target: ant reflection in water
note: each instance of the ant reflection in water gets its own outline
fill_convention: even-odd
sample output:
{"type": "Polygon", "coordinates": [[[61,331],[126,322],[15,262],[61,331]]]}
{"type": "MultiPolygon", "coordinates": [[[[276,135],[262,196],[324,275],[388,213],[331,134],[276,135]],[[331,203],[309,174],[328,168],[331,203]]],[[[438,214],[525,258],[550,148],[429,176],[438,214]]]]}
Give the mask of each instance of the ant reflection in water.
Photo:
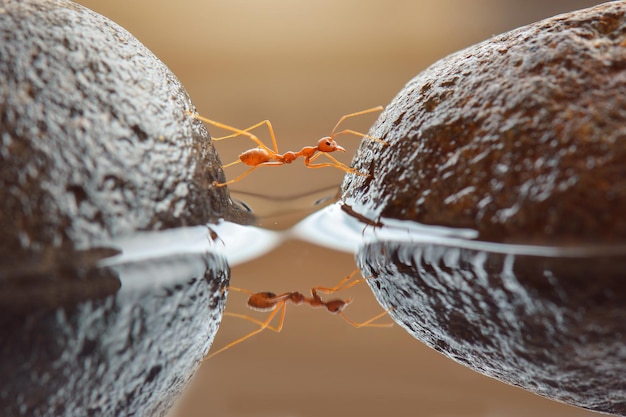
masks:
{"type": "Polygon", "coordinates": [[[352,287],[372,277],[351,280],[358,271],[358,268],[345,277],[334,287],[312,287],[310,297],[298,292],[289,292],[277,295],[270,292],[255,292],[230,286],[229,289],[245,293],[250,295],[247,304],[250,308],[260,311],[271,311],[265,321],[261,321],[247,315],[225,312],[225,316],[241,318],[257,324],[259,328],[240,338],[228,344],[222,348],[208,355],[205,360],[210,358],[230,348],[267,329],[277,332],[281,332],[284,322],[287,303],[292,303],[296,305],[305,304],[315,308],[325,308],[331,313],[340,315],[346,322],[357,328],[364,327],[391,327],[394,323],[372,323],[387,314],[390,310],[386,310],[364,322],[358,323],[345,316],[343,311],[348,304],[352,302],[352,298],[344,299],[336,299],[325,301],[320,297],[319,293],[330,294],[352,287]],[[269,324],[280,311],[279,323],[274,327],[269,324]]]}
{"type": "Polygon", "coordinates": [[[226,168],[241,162],[252,167],[236,178],[223,183],[213,182],[214,186],[220,187],[237,182],[242,179],[260,166],[279,166],[290,163],[303,156],[306,167],[313,168],[334,167],[342,170],[347,173],[352,173],[357,175],[368,176],[368,174],[363,173],[342,163],[333,157],[329,153],[337,151],[345,152],[345,149],[336,143],[335,138],[341,135],[352,134],[387,145],[388,143],[380,139],[349,129],[345,129],[337,132],[339,125],[344,121],[349,118],[383,110],[382,106],[376,107],[345,115],[341,117],[329,136],[324,137],[319,140],[316,146],[305,146],[299,152],[289,151],[282,154],[278,152],[277,142],[270,120],[265,120],[245,129],[239,129],[201,116],[195,113],[187,111],[188,115],[222,129],[235,132],[229,135],[211,139],[217,141],[244,135],[257,143],[258,147],[250,149],[240,154],[239,159],[222,167],[226,168]],[[271,149],[249,131],[266,124],[269,131],[274,149],[271,149]],[[328,163],[313,163],[320,155],[324,155],[332,161],[328,163]]]}

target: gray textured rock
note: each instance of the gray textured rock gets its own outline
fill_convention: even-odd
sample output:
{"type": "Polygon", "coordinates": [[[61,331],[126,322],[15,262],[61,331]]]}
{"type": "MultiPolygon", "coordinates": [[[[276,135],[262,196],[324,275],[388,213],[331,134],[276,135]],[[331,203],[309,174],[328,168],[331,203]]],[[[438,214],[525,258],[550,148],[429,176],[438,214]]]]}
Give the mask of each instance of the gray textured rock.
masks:
{"type": "MultiPolygon", "coordinates": [[[[65,0],[0,0],[0,227],[0,353],[0,414],[8,416],[163,415],[194,373],[213,340],[223,310],[229,267],[220,255],[194,253],[127,263],[109,268],[101,266],[102,260],[116,254],[117,248],[106,248],[110,241],[137,233],[205,224],[223,218],[240,222],[249,219],[232,205],[226,189],[211,187],[213,180],[225,180],[205,126],[184,114],[194,108],[180,82],[154,55],[125,30],[109,20],[85,8],[65,0]]],[[[216,238],[209,229],[200,229],[206,242],[216,238]]]]}
{"type": "MultiPolygon", "coordinates": [[[[30,300],[27,314],[0,307],[0,373],[4,382],[0,385],[0,414],[4,416],[116,416],[130,415],[151,417],[165,415],[194,374],[215,336],[225,303],[224,289],[228,283],[228,267],[222,257],[189,254],[121,265],[111,269],[85,269],[72,275],[74,287],[80,285],[82,298],[61,307],[44,305],[33,308],[30,300]]],[[[69,271],[60,276],[45,275],[46,283],[55,278],[67,280],[69,271]]],[[[23,295],[19,292],[14,295],[19,299],[23,295]]],[[[63,298],[67,302],[67,290],[63,298]]]]}
{"type": "Polygon", "coordinates": [[[0,256],[11,258],[20,250],[41,251],[65,247],[83,249],[104,238],[129,234],[139,230],[154,230],[207,223],[222,217],[242,218],[233,208],[224,189],[209,187],[213,180],[224,179],[216,153],[202,124],[186,117],[185,110],[193,108],[187,93],[173,74],[135,38],[110,20],[68,1],[5,1],[0,2],[0,174],[0,227],[3,231],[0,256]]]}

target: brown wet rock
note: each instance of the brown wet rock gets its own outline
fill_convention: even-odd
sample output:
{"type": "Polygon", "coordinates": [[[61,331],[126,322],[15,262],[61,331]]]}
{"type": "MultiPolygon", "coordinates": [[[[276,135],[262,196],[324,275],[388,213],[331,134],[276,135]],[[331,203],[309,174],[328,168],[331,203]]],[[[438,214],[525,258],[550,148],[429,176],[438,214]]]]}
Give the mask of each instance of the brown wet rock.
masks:
{"type": "Polygon", "coordinates": [[[360,171],[373,173],[373,180],[349,175],[343,185],[343,198],[357,211],[372,219],[380,216],[417,221],[423,224],[475,229],[483,240],[513,242],[626,241],[626,128],[626,2],[610,2],[596,7],[555,17],[508,32],[444,58],[411,80],[386,109],[369,133],[390,142],[388,148],[366,142],[353,160],[360,171]]]}
{"type": "MultiPolygon", "coordinates": [[[[250,219],[233,206],[225,189],[211,187],[212,182],[225,180],[205,126],[184,114],[194,108],[184,88],[172,73],[132,35],[109,20],[81,6],[62,0],[0,0],[0,230],[0,345],[0,414],[10,416],[163,415],[194,373],[213,340],[224,305],[229,269],[223,257],[214,254],[180,253],[177,257],[157,258],[108,267],[101,265],[120,251],[111,241],[143,231],[158,231],[212,222],[222,218],[242,222],[250,219]]],[[[212,239],[210,229],[203,229],[207,243],[212,239]]]]}
{"type": "Polygon", "coordinates": [[[365,142],[354,159],[356,168],[372,177],[347,176],[343,186],[343,202],[373,229],[372,238],[357,255],[364,275],[377,277],[368,281],[379,301],[412,336],[472,369],[555,400],[606,413],[626,415],[625,283],[626,199],[626,2],[613,2],[559,16],[508,32],[442,59],[410,81],[386,109],[369,133],[390,143],[387,147],[365,142]],[[408,233],[390,219],[408,220],[403,224],[441,226],[457,237],[428,236],[429,229],[408,233]],[[475,241],[457,234],[462,229],[476,232],[475,241]]]}

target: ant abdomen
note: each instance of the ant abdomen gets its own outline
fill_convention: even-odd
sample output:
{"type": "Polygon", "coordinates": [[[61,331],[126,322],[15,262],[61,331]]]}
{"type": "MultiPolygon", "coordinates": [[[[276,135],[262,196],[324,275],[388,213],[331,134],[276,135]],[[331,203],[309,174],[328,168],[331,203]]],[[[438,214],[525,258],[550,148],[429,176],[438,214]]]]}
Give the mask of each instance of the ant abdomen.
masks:
{"type": "Polygon", "coordinates": [[[265,150],[261,148],[253,148],[242,153],[239,157],[240,161],[249,166],[257,166],[263,163],[266,163],[272,160],[271,155],[265,150]]]}
{"type": "Polygon", "coordinates": [[[268,311],[274,309],[279,300],[276,298],[276,294],[269,292],[260,292],[252,295],[248,298],[247,304],[249,307],[259,311],[268,311]]]}
{"type": "Polygon", "coordinates": [[[332,313],[337,313],[341,311],[349,304],[351,300],[345,300],[338,299],[334,300],[331,300],[325,303],[327,310],[332,313]]]}

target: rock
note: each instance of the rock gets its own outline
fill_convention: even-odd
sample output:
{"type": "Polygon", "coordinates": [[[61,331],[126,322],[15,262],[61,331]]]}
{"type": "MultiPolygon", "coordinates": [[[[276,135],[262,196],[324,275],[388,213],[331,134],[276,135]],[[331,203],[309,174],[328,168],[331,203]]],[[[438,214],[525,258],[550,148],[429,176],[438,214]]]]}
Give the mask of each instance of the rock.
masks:
{"type": "Polygon", "coordinates": [[[348,175],[343,185],[343,199],[363,215],[410,220],[425,224],[478,230],[480,239],[500,242],[541,243],[626,241],[626,93],[626,27],[624,2],[611,2],[596,7],[555,17],[508,32],[444,58],[411,80],[386,109],[369,133],[392,144],[386,147],[366,142],[355,156],[354,166],[361,171],[374,173],[373,179],[348,175]]]}
{"type": "Polygon", "coordinates": [[[441,60],[411,80],[386,109],[368,134],[388,141],[387,147],[365,141],[355,158],[354,166],[372,177],[346,176],[342,200],[355,216],[376,230],[357,256],[364,275],[377,277],[368,281],[379,301],[412,336],[472,369],[555,400],[602,412],[626,416],[626,308],[623,302],[625,292],[626,192],[626,2],[613,2],[562,15],[507,32],[441,60]],[[421,228],[423,232],[393,233],[397,219],[421,228]]]}
{"type": "Polygon", "coordinates": [[[217,157],[204,125],[184,115],[193,106],[183,87],[167,67],[129,33],[105,18],[69,1],[2,2],[0,12],[0,125],[0,227],[5,232],[0,247],[0,257],[10,259],[20,252],[41,252],[58,248],[86,248],[111,237],[127,235],[139,230],[154,230],[201,224],[223,218],[240,221],[244,217],[232,205],[225,190],[209,186],[213,181],[224,178],[217,157]]]}
{"type": "MultiPolygon", "coordinates": [[[[164,415],[197,368],[214,338],[224,305],[230,270],[223,257],[212,253],[179,253],[177,257],[153,258],[111,266],[102,266],[120,250],[113,241],[136,234],[206,224],[222,218],[243,223],[250,217],[233,206],[225,188],[210,187],[213,181],[225,179],[205,126],[185,114],[194,107],[183,87],[166,66],[124,29],[88,9],[65,0],[0,1],[0,222],[0,356],[0,414],[9,416],[164,415]]],[[[218,238],[205,226],[201,240],[209,242],[218,238]]],[[[144,248],[149,249],[153,240],[145,241],[144,248]]]]}

